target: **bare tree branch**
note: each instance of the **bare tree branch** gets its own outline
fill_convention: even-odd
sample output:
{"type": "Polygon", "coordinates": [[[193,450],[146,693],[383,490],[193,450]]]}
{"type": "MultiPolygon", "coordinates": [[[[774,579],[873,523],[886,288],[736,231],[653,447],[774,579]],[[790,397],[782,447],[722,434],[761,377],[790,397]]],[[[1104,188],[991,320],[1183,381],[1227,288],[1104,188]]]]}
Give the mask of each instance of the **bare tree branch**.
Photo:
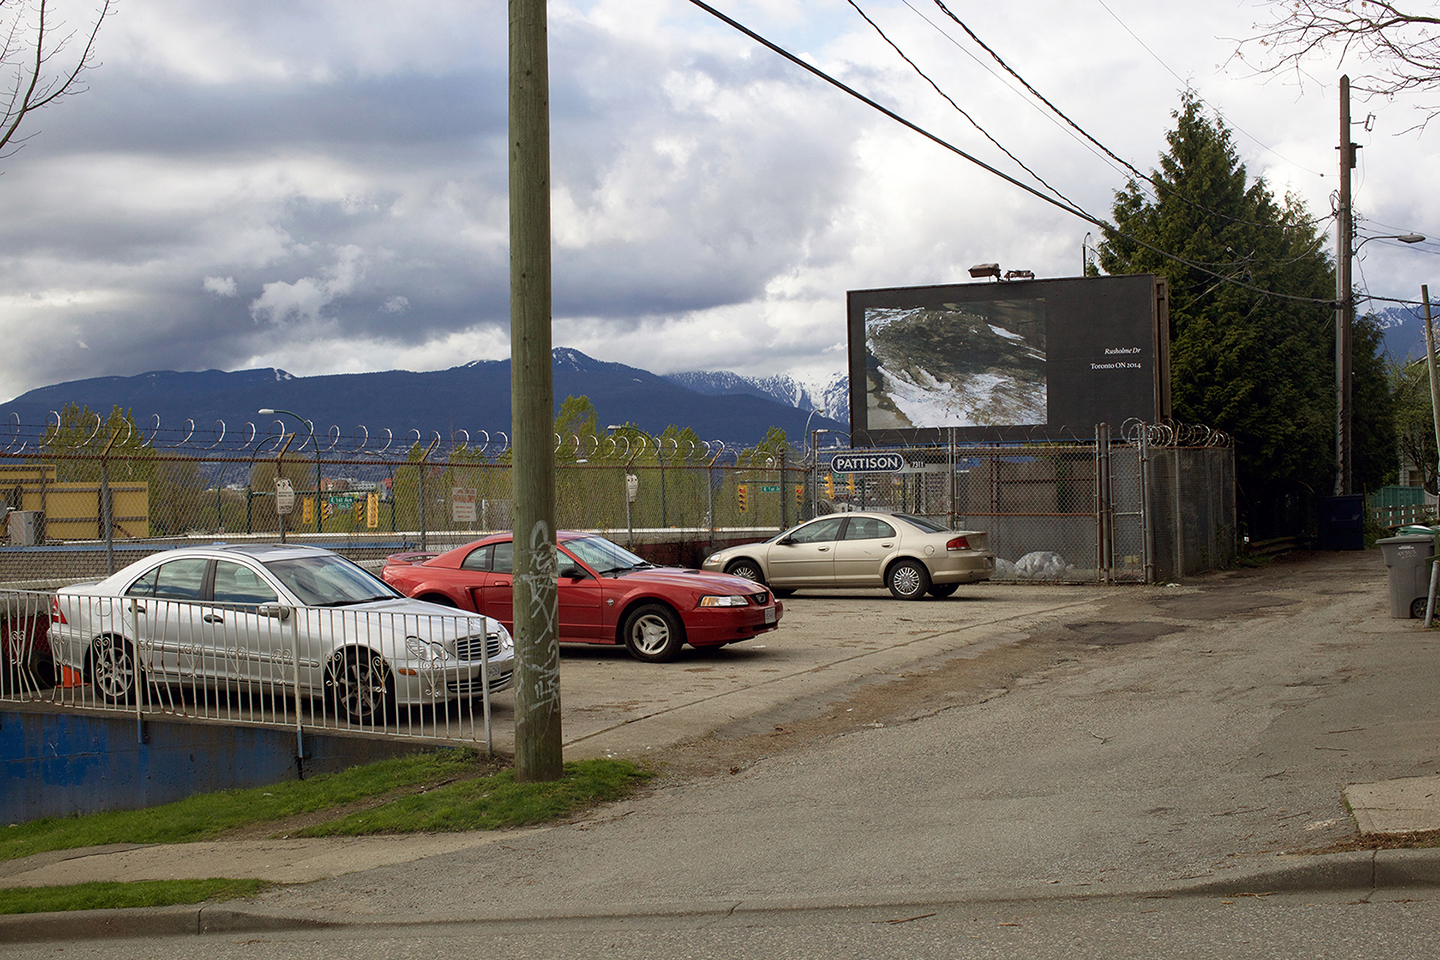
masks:
{"type": "MultiPolygon", "coordinates": [[[[1236,57],[1263,73],[1294,72],[1303,76],[1305,62],[1322,55],[1337,55],[1342,65],[1351,61],[1362,73],[1352,77],[1352,89],[1364,93],[1391,97],[1410,90],[1427,91],[1440,89],[1440,4],[1433,0],[1404,0],[1406,9],[1388,0],[1267,0],[1275,19],[1255,26],[1256,35],[1237,42],[1236,57]]],[[[1440,113],[1440,107],[1422,106],[1431,118],[1440,113]]]]}
{"type": "Polygon", "coordinates": [[[112,10],[115,0],[102,0],[87,34],[73,30],[66,32],[65,23],[55,19],[51,0],[0,0],[0,74],[8,79],[0,114],[0,157],[7,156],[5,148],[17,149],[27,139],[16,135],[28,115],[67,96],[82,92],[85,88],[80,78],[85,71],[95,65],[95,44],[101,25],[112,10]],[[85,37],[83,48],[73,59],[64,55],[77,36],[85,37]]]}

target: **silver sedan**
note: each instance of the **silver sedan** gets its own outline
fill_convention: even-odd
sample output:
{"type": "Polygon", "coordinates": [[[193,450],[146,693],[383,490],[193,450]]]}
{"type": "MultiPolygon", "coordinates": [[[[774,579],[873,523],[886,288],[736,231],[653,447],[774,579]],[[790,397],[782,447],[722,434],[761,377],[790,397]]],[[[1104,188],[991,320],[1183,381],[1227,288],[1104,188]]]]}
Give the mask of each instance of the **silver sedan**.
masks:
{"type": "Polygon", "coordinates": [[[989,580],[996,564],[984,531],[953,531],[928,519],[904,514],[856,512],[816,518],[761,542],[730,547],[712,554],[702,568],[742,576],[767,584],[778,594],[808,587],[887,587],[895,598],[914,600],[930,595],[939,598],[951,596],[961,584],[989,580]]]}
{"type": "Polygon", "coordinates": [[[53,601],[49,639],[57,668],[92,687],[98,699],[111,703],[128,703],[152,686],[205,687],[322,696],[338,714],[359,725],[377,722],[395,705],[429,705],[473,698],[511,686],[514,669],[513,638],[499,621],[407,598],[347,559],[314,546],[249,544],[186,547],[151,555],[98,582],[60,588],[53,601]]]}

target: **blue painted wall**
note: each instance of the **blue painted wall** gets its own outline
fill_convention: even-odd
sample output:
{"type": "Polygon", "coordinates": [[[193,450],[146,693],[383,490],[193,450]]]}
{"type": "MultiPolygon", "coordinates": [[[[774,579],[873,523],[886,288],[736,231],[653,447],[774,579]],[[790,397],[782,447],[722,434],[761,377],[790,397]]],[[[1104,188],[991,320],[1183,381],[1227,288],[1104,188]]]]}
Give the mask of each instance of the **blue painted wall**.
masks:
{"type": "MultiPolygon", "coordinates": [[[[179,800],[196,793],[273,783],[301,777],[295,731],[147,719],[144,724],[147,743],[138,742],[136,719],[9,709],[0,711],[0,824],[107,810],[141,808],[179,800]]],[[[303,775],[308,776],[424,749],[426,745],[330,735],[313,735],[306,731],[303,775]]]]}

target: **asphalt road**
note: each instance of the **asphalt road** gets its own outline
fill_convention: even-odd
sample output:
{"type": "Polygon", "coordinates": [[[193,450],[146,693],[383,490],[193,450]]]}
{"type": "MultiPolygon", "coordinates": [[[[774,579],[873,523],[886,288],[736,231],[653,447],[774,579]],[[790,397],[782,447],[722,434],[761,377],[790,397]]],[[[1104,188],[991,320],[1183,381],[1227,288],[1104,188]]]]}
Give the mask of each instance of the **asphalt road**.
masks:
{"type": "MultiPolygon", "coordinates": [[[[663,773],[647,793],[564,824],[511,832],[488,844],[273,891],[243,906],[250,916],[354,925],[350,929],[148,941],[146,955],[380,956],[431,956],[444,950],[505,956],[789,957],[1064,956],[1405,956],[1432,953],[1436,892],[1426,886],[1375,890],[1287,880],[1355,837],[1340,791],[1348,784],[1438,773],[1440,642],[1417,622],[1387,617],[1384,565],[1374,552],[1296,556],[1256,571],[1234,571],[1173,588],[983,587],[946,602],[896,603],[871,594],[802,596],[788,601],[786,628],[767,639],[662,665],[635,664],[618,651],[567,649],[562,669],[568,757],[609,753],[645,757],[663,773]]],[[[56,956],[50,945],[12,948],[17,956],[56,956]]],[[[91,946],[74,943],[65,955],[87,956],[91,946]]]]}
{"type": "Polygon", "coordinates": [[[485,957],[491,960],[594,960],[655,960],[659,958],[714,960],[929,960],[935,958],[1054,960],[1274,960],[1278,958],[1382,960],[1433,955],[1440,903],[1432,893],[1360,899],[1350,895],[1321,894],[1153,899],[1011,901],[837,910],[774,911],[727,916],[551,920],[517,923],[472,923],[154,938],[138,941],[79,941],[0,946],[0,954],[18,960],[110,960],[117,956],[141,956],[154,960],[401,960],[441,957],[485,957]]]}

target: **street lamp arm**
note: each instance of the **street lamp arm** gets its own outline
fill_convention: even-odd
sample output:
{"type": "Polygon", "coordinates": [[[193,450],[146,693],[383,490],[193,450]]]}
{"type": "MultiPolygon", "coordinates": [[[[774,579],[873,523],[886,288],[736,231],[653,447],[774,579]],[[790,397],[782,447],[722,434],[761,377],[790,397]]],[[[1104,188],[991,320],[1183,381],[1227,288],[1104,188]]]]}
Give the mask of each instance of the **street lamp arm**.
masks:
{"type": "Polygon", "coordinates": [[[322,512],[320,500],[323,485],[321,472],[320,453],[315,428],[312,422],[291,411],[275,408],[263,408],[257,411],[260,415],[271,415],[282,414],[292,417],[307,427],[315,454],[315,463],[316,483],[314,513],[316,532],[320,533],[322,529],[322,512]]]}
{"type": "Polygon", "coordinates": [[[1372,240],[1394,240],[1408,244],[1413,244],[1423,242],[1428,238],[1424,235],[1416,233],[1410,233],[1401,235],[1376,235],[1362,238],[1355,246],[1352,251],[1352,256],[1358,253],[1359,249],[1366,243],[1372,240]]]}

